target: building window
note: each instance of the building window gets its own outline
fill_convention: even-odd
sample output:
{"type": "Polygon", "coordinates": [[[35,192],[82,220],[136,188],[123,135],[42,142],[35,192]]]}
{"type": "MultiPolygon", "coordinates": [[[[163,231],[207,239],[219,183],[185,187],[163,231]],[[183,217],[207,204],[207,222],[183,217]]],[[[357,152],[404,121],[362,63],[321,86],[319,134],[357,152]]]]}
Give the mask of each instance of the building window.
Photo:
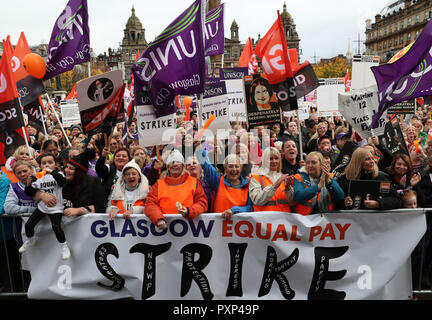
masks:
{"type": "Polygon", "coordinates": [[[407,34],[407,42],[411,42],[411,34],[409,34],[411,33],[407,34]]]}
{"type": "Polygon", "coordinates": [[[416,31],[415,36],[416,40],[419,36],[419,31],[416,31]]]}
{"type": "Polygon", "coordinates": [[[416,15],[416,23],[419,23],[420,21],[420,15],[416,15]]]}
{"type": "Polygon", "coordinates": [[[404,38],[402,35],[400,38],[400,44],[402,45],[404,42],[404,38]]]}
{"type": "Polygon", "coordinates": [[[404,21],[401,21],[400,24],[400,29],[403,29],[404,27],[404,21]]]}
{"type": "Polygon", "coordinates": [[[408,21],[407,26],[410,26],[412,22],[412,18],[410,18],[412,17],[408,18],[408,21]]]}
{"type": "Polygon", "coordinates": [[[392,46],[392,40],[391,39],[387,42],[389,42],[388,45],[390,49],[392,46]]]}
{"type": "Polygon", "coordinates": [[[384,41],[383,48],[386,49],[387,47],[387,43],[388,42],[384,41]]]}
{"type": "Polygon", "coordinates": [[[396,37],[394,40],[394,45],[397,46],[398,44],[398,40],[396,37]]]}

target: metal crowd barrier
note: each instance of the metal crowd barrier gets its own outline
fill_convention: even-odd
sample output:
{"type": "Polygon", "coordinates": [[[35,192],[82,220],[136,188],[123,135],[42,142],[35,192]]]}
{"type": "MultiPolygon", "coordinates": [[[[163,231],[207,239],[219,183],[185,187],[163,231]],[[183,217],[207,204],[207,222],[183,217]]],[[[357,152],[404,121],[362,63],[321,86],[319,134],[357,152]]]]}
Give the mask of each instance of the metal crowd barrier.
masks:
{"type": "MultiPolygon", "coordinates": [[[[27,291],[30,280],[30,275],[27,271],[20,269],[20,256],[18,249],[20,245],[15,237],[22,231],[17,229],[17,219],[30,216],[29,212],[28,214],[12,215],[6,214],[0,215],[0,229],[2,234],[0,248],[0,268],[7,268],[0,271],[3,276],[7,274],[8,280],[10,285],[10,289],[4,287],[8,283],[0,283],[0,300],[9,299],[17,300],[22,299],[27,299],[27,291]],[[9,218],[13,219],[13,227],[14,235],[12,239],[5,239],[5,218],[9,218]],[[15,270],[11,259],[19,257],[18,266],[20,270],[15,270]],[[26,278],[25,273],[28,273],[26,278]]],[[[432,230],[428,228],[426,233],[410,257],[413,259],[413,254],[420,254],[418,269],[414,264],[412,270],[413,280],[413,300],[432,300],[432,247],[428,247],[431,243],[432,230]],[[428,256],[427,249],[431,251],[428,256]]],[[[432,219],[432,209],[425,209],[425,214],[427,214],[427,219],[432,219]]],[[[4,280],[0,277],[0,281],[4,280]]],[[[339,211],[342,212],[349,212],[347,211],[339,211]]]]}

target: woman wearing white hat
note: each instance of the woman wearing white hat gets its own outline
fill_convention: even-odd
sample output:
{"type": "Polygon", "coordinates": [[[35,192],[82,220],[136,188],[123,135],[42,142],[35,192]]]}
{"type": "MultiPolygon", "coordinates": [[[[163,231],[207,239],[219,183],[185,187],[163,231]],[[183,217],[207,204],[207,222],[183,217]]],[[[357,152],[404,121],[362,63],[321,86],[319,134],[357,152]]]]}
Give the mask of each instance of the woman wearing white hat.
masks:
{"type": "Polygon", "coordinates": [[[177,150],[172,150],[166,159],[167,169],[166,176],[158,180],[151,188],[146,200],[145,213],[155,225],[162,229],[167,228],[166,220],[163,214],[182,214],[184,218],[193,219],[206,211],[208,207],[208,203],[206,195],[199,181],[195,178],[189,175],[185,168],[185,163],[183,155],[177,150]]]}
{"type": "Polygon", "coordinates": [[[117,180],[110,198],[110,201],[107,207],[107,211],[111,219],[115,218],[117,214],[122,214],[125,219],[129,218],[131,214],[144,214],[145,200],[149,191],[149,186],[147,178],[141,173],[141,168],[137,162],[143,161],[139,158],[135,158],[124,166],[121,178],[117,180]]]}

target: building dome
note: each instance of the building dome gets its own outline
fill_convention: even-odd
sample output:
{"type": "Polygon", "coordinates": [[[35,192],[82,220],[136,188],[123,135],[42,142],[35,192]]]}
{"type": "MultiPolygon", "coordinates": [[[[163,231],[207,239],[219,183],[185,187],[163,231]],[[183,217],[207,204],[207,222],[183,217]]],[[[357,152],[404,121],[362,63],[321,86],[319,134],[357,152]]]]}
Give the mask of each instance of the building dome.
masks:
{"type": "Polygon", "coordinates": [[[129,18],[127,22],[126,27],[128,29],[142,29],[142,24],[139,19],[135,14],[135,10],[133,6],[132,8],[132,14],[129,18]]]}
{"type": "Polygon", "coordinates": [[[283,23],[284,24],[288,24],[293,25],[294,23],[293,19],[291,15],[287,10],[286,2],[284,2],[283,8],[283,12],[281,14],[281,19],[283,23]]]}

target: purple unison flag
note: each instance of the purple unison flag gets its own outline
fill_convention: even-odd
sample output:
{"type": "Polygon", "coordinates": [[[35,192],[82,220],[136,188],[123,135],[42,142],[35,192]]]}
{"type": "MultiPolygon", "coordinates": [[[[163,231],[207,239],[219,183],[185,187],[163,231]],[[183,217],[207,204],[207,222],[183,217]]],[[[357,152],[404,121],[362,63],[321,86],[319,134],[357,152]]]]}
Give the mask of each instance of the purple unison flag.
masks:
{"type": "Polygon", "coordinates": [[[132,67],[135,95],[134,94],[135,105],[141,105],[142,101],[149,100],[155,109],[156,118],[176,112],[176,107],[174,101],[175,95],[188,95],[204,93],[205,76],[204,34],[203,25],[205,14],[205,5],[203,0],[197,0],[178,17],[151,43],[132,67]]]}
{"type": "Polygon", "coordinates": [[[212,56],[217,55],[224,54],[224,39],[225,41],[224,32],[224,4],[221,5],[207,13],[205,23],[205,56],[212,56]]]}
{"type": "Polygon", "coordinates": [[[401,57],[394,62],[375,67],[370,67],[374,74],[378,87],[378,94],[379,103],[378,112],[374,114],[370,128],[376,128],[379,120],[387,108],[395,104],[418,97],[432,95],[432,21],[429,21],[418,38],[412,46],[406,53],[399,54],[401,57]]]}
{"type": "Polygon", "coordinates": [[[88,21],[88,13],[87,0],[70,0],[65,8],[56,21],[51,36],[48,49],[48,56],[46,72],[43,80],[49,79],[57,75],[67,71],[72,70],[75,65],[90,61],[90,45],[88,21]]]}

